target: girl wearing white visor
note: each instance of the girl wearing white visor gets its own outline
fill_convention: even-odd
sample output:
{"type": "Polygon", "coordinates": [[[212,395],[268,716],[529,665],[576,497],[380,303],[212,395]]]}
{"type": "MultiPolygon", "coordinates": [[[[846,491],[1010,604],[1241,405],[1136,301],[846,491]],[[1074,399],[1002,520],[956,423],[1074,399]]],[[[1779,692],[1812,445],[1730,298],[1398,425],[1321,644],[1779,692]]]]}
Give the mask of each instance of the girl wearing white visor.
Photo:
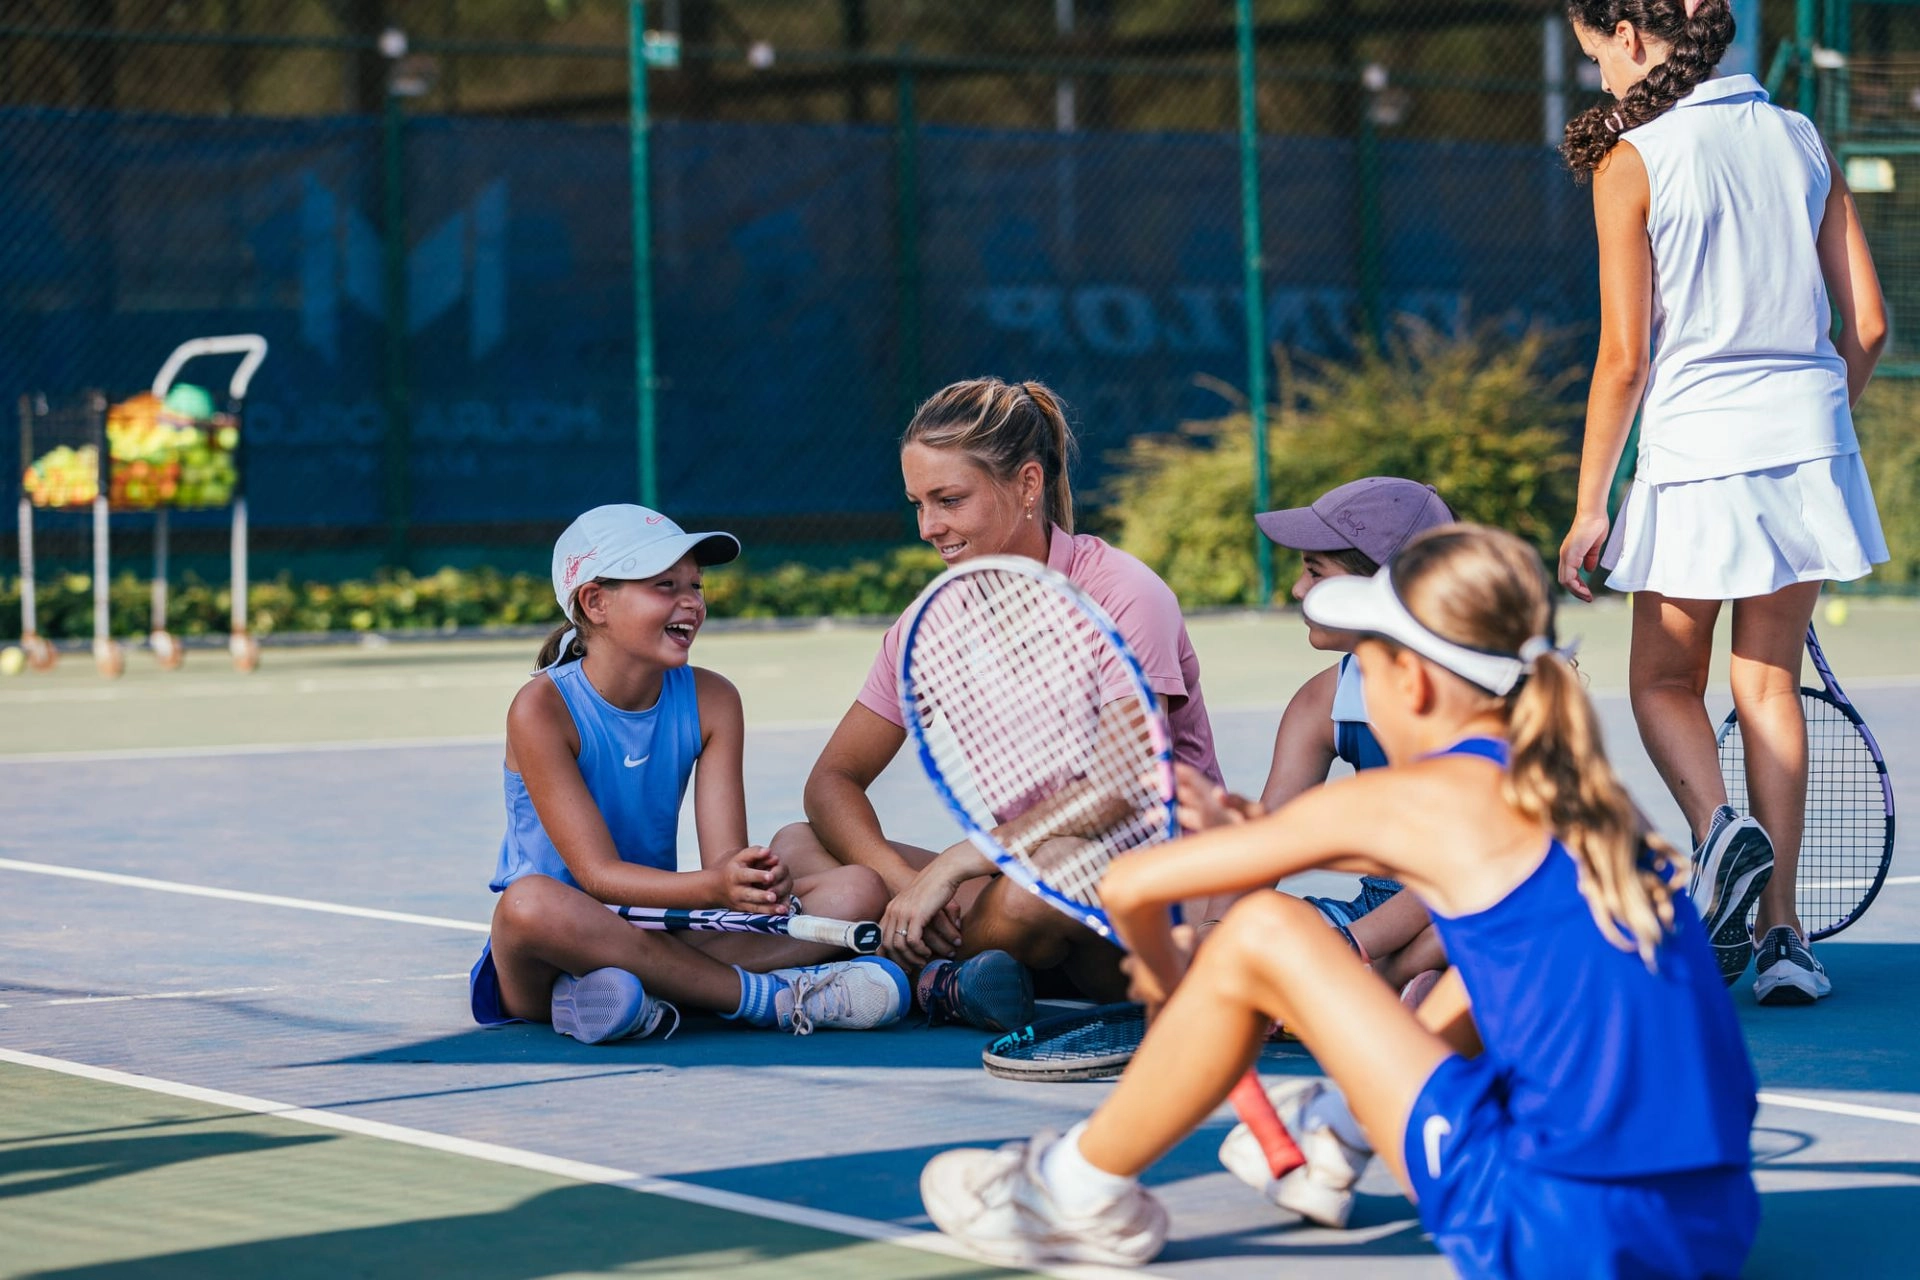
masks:
{"type": "MultiPolygon", "coordinates": [[[[1375,1151],[1414,1200],[1440,1252],[1468,1276],[1735,1276],[1759,1223],[1748,1145],[1756,1104],[1753,1072],[1701,921],[1674,882],[1685,861],[1643,826],[1607,760],[1580,680],[1553,641],[1553,601],[1538,555],[1516,537],[1474,525],[1447,525],[1419,535],[1379,575],[1323,582],[1303,602],[1314,624],[1359,633],[1368,714],[1390,764],[1307,792],[1275,813],[1119,859],[1101,884],[1102,900],[1131,951],[1135,991],[1155,1015],[1144,1043],[1108,1103],[1065,1136],[936,1157],[922,1175],[923,1200],[937,1225],[998,1261],[1146,1262],[1162,1247],[1167,1216],[1137,1177],[1215,1111],[1257,1055],[1263,1030],[1276,1017],[1293,1027],[1338,1087],[1286,1092],[1281,1109],[1309,1162],[1291,1175],[1334,1222],[1375,1151]],[[1395,876],[1427,903],[1454,966],[1416,1014],[1361,966],[1310,905],[1275,893],[1244,897],[1187,966],[1168,927],[1167,905],[1197,895],[1248,889],[1316,868],[1395,876]]],[[[1190,774],[1181,779],[1184,804],[1210,804],[1211,790],[1190,774]]]]}
{"type": "Polygon", "coordinates": [[[748,840],[742,771],[744,716],[738,690],[716,673],[689,665],[690,649],[706,617],[701,570],[739,555],[739,542],[729,533],[688,534],[662,514],[635,505],[607,505],[585,512],[559,537],[551,561],[555,594],[567,620],[541,648],[538,671],[516,696],[508,713],[504,776],[508,822],[491,887],[499,894],[488,944],[473,968],[470,985],[472,1015],[483,1025],[549,1020],[562,1033],[589,1043],[653,1034],[676,1002],[751,1026],[780,1027],[801,1034],[823,1027],[868,1028],[895,1021],[908,1005],[905,973],[878,957],[823,964],[834,952],[818,944],[758,935],[645,933],[605,909],[619,905],[783,913],[796,893],[812,914],[855,920],[875,918],[887,903],[878,875],[825,858],[784,861],[748,840]],[[677,870],[678,813],[692,779],[701,870],[677,870]]]}

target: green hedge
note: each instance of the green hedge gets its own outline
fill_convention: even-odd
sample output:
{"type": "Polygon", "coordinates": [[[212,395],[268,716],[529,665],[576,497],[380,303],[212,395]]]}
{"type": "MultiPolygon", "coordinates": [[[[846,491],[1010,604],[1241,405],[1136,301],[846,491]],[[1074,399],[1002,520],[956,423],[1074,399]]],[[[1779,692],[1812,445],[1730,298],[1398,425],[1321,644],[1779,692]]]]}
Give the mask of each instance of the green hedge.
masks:
{"type": "MultiPolygon", "coordinates": [[[[1269,410],[1270,501],[1273,508],[1305,505],[1333,486],[1371,474],[1396,475],[1432,483],[1460,516],[1517,532],[1553,558],[1570,519],[1575,496],[1580,405],[1567,394],[1585,370],[1565,360],[1554,337],[1535,330],[1515,339],[1488,328],[1460,338],[1407,321],[1385,346],[1346,363],[1313,359],[1297,370],[1282,360],[1276,402],[1269,410]]],[[[1221,418],[1184,424],[1176,434],[1136,437],[1120,456],[1121,474],[1109,487],[1120,543],[1162,574],[1187,606],[1252,603],[1258,594],[1253,508],[1251,415],[1243,407],[1221,418]]],[[[1283,594],[1295,568],[1285,551],[1277,554],[1276,594],[1283,594]]]]}
{"type": "MultiPolygon", "coordinates": [[[[287,576],[250,586],[249,621],[254,632],[371,632],[421,630],[445,631],[558,623],[559,613],[546,576],[444,569],[427,577],[392,571],[367,580],[332,583],[296,583],[287,576]]],[[[940,569],[939,557],[929,547],[902,548],[880,561],[863,560],[835,570],[788,565],[764,572],[732,567],[709,571],[705,581],[713,617],[880,616],[899,613],[940,569]]],[[[36,600],[41,633],[57,640],[92,636],[91,579],[83,573],[59,574],[37,583],[36,600]]],[[[231,603],[230,589],[189,578],[169,591],[169,629],[181,637],[226,633],[231,603]]],[[[115,579],[110,590],[111,628],[115,635],[142,635],[149,628],[151,584],[128,573],[115,579]]],[[[12,634],[19,618],[19,582],[0,582],[0,634],[12,634]]]]}

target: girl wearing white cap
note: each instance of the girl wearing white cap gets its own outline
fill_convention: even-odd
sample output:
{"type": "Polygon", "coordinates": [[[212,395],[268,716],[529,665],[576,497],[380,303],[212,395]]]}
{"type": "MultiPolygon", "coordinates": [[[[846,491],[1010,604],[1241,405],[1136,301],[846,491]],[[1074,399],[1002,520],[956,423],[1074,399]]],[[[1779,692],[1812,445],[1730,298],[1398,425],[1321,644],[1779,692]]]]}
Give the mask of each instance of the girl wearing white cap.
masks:
{"type": "Polygon", "coordinates": [[[1578,39],[1618,102],[1597,106],[1568,123],[1563,151],[1579,178],[1591,173],[1599,241],[1602,338],[1590,392],[1577,514],[1560,552],[1559,580],[1580,599],[1592,598],[1581,572],[1609,568],[1608,587],[1633,593],[1631,700],[1644,744],[1688,821],[1697,848],[1693,890],[1728,984],[1738,979],[1758,948],[1756,995],[1762,1004],[1806,1004],[1830,992],[1829,978],[1806,944],[1794,905],[1806,788],[1806,733],[1798,691],[1803,641],[1823,581],[1859,579],[1888,556],[1849,409],[1863,392],[1888,333],[1883,297],[1848,186],[1810,120],[1775,106],[1751,75],[1712,76],[1735,30],[1728,0],[1572,0],[1566,8],[1578,39]],[[1713,727],[1703,702],[1718,614],[1732,601],[1731,691],[1745,737],[1750,818],[1728,808],[1713,727]],[[1610,485],[1636,412],[1641,430],[1634,482],[1615,523],[1606,515],[1610,485]]]}
{"type": "MultiPolygon", "coordinates": [[[[843,862],[871,868],[885,879],[893,898],[883,919],[882,952],[919,971],[915,994],[931,1021],[957,1021],[997,1031],[1021,1025],[1033,1016],[1033,970],[1057,970],[1075,994],[1117,1000],[1125,988],[1115,947],[995,873],[992,863],[965,840],[940,854],[889,840],[865,791],[906,742],[896,685],[904,618],[886,633],[862,690],[825,747],[805,786],[807,822],[781,830],[771,847],[796,854],[824,849],[843,862]]],[[[979,378],[949,385],[921,405],[903,435],[900,458],[906,498],[917,514],[920,535],[950,565],[988,554],[1026,555],[1067,576],[1107,611],[1140,659],[1146,680],[1167,707],[1174,757],[1217,781],[1220,775],[1200,684],[1199,666],[1175,594],[1144,563],[1092,535],[1075,533],[1069,468],[1075,441],[1060,401],[1041,383],[979,378]]]]}
{"type": "MultiPolygon", "coordinates": [[[[1334,578],[1308,593],[1304,609],[1316,625],[1358,633],[1368,711],[1390,765],[1308,791],[1275,813],[1119,859],[1101,884],[1102,900],[1131,951],[1136,993],[1156,1016],[1116,1091],[1084,1125],[993,1151],[948,1151],[928,1163],[920,1189],[937,1226],[995,1261],[1145,1263],[1162,1247],[1168,1218],[1138,1176],[1213,1113],[1257,1055],[1268,1019],[1284,1018],[1337,1085],[1285,1096],[1281,1109],[1308,1162],[1293,1174],[1320,1221],[1342,1221],[1363,1165],[1377,1152],[1418,1207],[1424,1228],[1463,1276],[1735,1276],[1757,1233],[1759,1207],[1750,1172],[1750,1132],[1757,1106],[1753,1070],[1700,919],[1675,883],[1685,859],[1642,828],[1636,808],[1610,767],[1580,677],[1554,645],[1553,597],[1538,555],[1517,537],[1474,525],[1447,525],[1419,535],[1373,578],[1334,578]],[[1165,907],[1190,895],[1252,888],[1317,867],[1371,872],[1401,879],[1428,904],[1454,966],[1416,1014],[1363,969],[1310,905],[1279,894],[1252,893],[1237,904],[1182,976],[1165,907]]],[[[1183,803],[1208,804],[1209,789],[1185,775],[1183,803]]]]}
{"type": "Polygon", "coordinates": [[[905,974],[877,956],[821,965],[833,952],[816,944],[755,935],[655,933],[634,928],[604,908],[609,904],[783,913],[796,893],[814,915],[870,920],[886,905],[884,886],[875,874],[821,857],[784,860],[748,842],[742,770],[743,714],[738,691],[716,673],[689,665],[689,651],[706,616],[701,569],[737,557],[740,544],[727,533],[688,534],[660,513],[634,505],[608,505],[585,512],[557,540],[552,565],[554,592],[567,620],[541,648],[538,671],[509,709],[504,769],[508,822],[491,887],[499,893],[489,941],[471,974],[471,1008],[480,1024],[551,1020],[556,1030],[588,1043],[652,1034],[676,1002],[749,1025],[808,1032],[821,1027],[867,1028],[895,1021],[908,1005],[905,974]],[[678,872],[676,844],[680,805],[692,779],[702,870],[678,872]]]}

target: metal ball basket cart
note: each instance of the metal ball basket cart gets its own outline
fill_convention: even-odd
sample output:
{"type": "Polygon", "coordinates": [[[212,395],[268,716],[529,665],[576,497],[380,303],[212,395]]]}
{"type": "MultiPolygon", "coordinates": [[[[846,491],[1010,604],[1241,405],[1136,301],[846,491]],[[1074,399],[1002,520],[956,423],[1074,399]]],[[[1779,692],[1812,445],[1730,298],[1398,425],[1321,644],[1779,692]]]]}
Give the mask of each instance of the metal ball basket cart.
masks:
{"type": "Polygon", "coordinates": [[[22,484],[18,512],[22,627],[20,643],[30,667],[44,671],[56,662],[56,647],[38,630],[35,569],[35,511],[91,512],[93,655],[101,675],[118,676],[124,668],[125,651],[111,634],[109,586],[112,516],[123,513],[151,513],[154,555],[149,646],[162,668],[177,668],[186,656],[182,642],[167,629],[169,514],[175,510],[230,510],[231,623],[228,647],[236,669],[252,671],[260,653],[247,622],[248,566],[244,405],[250,382],[267,355],[268,343],[257,334],[196,338],[180,345],[165,360],[148,391],[113,406],[100,391],[88,391],[63,403],[42,394],[23,396],[19,403],[22,484]],[[241,357],[228,383],[224,408],[178,381],[189,360],[224,356],[241,357]]]}

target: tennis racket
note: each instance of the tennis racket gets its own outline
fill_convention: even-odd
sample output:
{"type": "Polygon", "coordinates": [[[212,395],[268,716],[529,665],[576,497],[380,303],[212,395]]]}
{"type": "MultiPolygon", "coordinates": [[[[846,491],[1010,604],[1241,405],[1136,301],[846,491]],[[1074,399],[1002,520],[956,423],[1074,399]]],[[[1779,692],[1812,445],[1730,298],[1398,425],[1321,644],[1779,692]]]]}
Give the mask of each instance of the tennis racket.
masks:
{"type": "MultiPolygon", "coordinates": [[[[1891,865],[1895,836],[1895,806],[1888,772],[1876,739],[1835,678],[1812,626],[1808,628],[1806,646],[1824,687],[1800,690],[1807,729],[1808,775],[1804,831],[1795,885],[1796,907],[1811,941],[1832,936],[1858,920],[1880,891],[1891,865]]],[[[1719,732],[1719,758],[1730,804],[1743,814],[1749,809],[1743,737],[1736,713],[1729,713],[1719,732]]]]}
{"type": "MultiPolygon", "coordinates": [[[[1107,613],[1063,576],[1026,558],[995,556],[952,567],[928,586],[911,610],[901,650],[898,692],[908,734],[931,783],[972,842],[1014,881],[1103,938],[1119,943],[1097,896],[1100,878],[1114,857],[1173,838],[1177,831],[1170,736],[1139,663],[1107,613]]],[[[1251,1069],[1230,1096],[1237,1112],[1258,1140],[1275,1179],[1305,1163],[1251,1069]]]]}
{"type": "Polygon", "coordinates": [[[853,922],[798,914],[776,915],[709,909],[698,910],[642,907],[613,907],[616,915],[640,928],[655,931],[684,932],[756,933],[782,936],[844,948],[860,954],[876,953],[881,935],[877,922],[853,922]]]}
{"type": "Polygon", "coordinates": [[[1137,1003],[1121,1002],[1060,1014],[1013,1030],[992,1041],[983,1052],[982,1065],[989,1074],[1010,1079],[1064,1082],[1103,1079],[1121,1075],[1146,1033],[1144,1007],[1137,1003]]]}

